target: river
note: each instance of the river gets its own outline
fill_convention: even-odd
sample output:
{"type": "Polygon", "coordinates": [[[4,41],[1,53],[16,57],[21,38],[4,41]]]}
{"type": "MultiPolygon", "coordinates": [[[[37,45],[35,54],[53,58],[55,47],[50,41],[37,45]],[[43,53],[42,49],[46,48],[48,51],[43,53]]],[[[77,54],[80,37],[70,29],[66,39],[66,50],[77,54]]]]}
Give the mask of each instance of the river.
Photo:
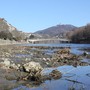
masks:
{"type": "MultiPolygon", "coordinates": [[[[48,80],[41,84],[42,85],[37,86],[27,87],[23,85],[22,85],[18,87],[13,89],[14,90],[90,90],[90,66],[81,66],[75,67],[67,65],[63,65],[65,66],[60,66],[56,68],[56,69],[58,69],[61,73],[62,71],[62,78],[61,78],[57,80],[48,80]]],[[[82,49],[89,49],[88,53],[90,54],[90,44],[24,44],[21,46],[44,46],[59,47],[69,47],[71,48],[71,52],[75,54],[79,55],[83,54],[84,50],[82,49]]],[[[55,69],[55,68],[47,68],[49,69],[45,69],[45,73],[47,73],[51,71],[53,69],[55,69]]],[[[89,59],[85,58],[84,59],[83,61],[85,61],[89,63],[90,63],[90,57],[89,59]]]]}

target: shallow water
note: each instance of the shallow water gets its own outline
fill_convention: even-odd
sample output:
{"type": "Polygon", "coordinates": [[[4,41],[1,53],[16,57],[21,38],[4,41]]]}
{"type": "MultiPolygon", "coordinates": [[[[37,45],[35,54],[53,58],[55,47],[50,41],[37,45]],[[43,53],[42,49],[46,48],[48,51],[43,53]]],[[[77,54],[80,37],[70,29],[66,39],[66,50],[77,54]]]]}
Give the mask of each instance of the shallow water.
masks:
{"type": "MultiPolygon", "coordinates": [[[[71,44],[73,43],[67,44],[68,43],[64,44],[62,43],[60,44],[22,44],[22,46],[44,46],[57,47],[70,47],[71,48],[71,52],[78,55],[79,54],[83,54],[81,53],[85,52],[77,49],[84,49],[89,48],[90,50],[90,44],[71,44]]],[[[89,51],[89,53],[90,53],[90,52],[89,51]]]]}
{"type": "MultiPolygon", "coordinates": [[[[70,66],[59,66],[61,67],[53,68],[49,68],[44,70],[44,74],[48,74],[50,72],[54,69],[58,69],[61,73],[62,71],[62,78],[61,78],[57,80],[48,80],[43,83],[42,84],[38,86],[34,86],[33,84],[33,86],[29,86],[21,85],[18,87],[11,90],[89,90],[90,86],[90,66],[80,66],[76,67],[70,66]]],[[[71,52],[75,54],[79,55],[83,54],[84,51],[79,49],[89,48],[90,50],[90,44],[25,44],[22,46],[44,46],[59,47],[69,47],[71,48],[71,52]]],[[[90,59],[86,59],[86,58],[82,61],[90,63],[90,59]]],[[[49,54],[53,52],[51,51],[44,51],[49,54]]]]}
{"type": "Polygon", "coordinates": [[[61,67],[56,68],[63,73],[63,74],[62,78],[61,78],[57,80],[52,80],[50,81],[48,80],[43,83],[39,86],[35,87],[30,87],[32,88],[24,86],[20,86],[12,90],[90,90],[87,88],[90,88],[90,75],[89,77],[90,73],[90,66],[79,66],[76,68],[72,66],[63,66],[61,67]],[[73,88],[75,89],[72,89],[73,88]]]}

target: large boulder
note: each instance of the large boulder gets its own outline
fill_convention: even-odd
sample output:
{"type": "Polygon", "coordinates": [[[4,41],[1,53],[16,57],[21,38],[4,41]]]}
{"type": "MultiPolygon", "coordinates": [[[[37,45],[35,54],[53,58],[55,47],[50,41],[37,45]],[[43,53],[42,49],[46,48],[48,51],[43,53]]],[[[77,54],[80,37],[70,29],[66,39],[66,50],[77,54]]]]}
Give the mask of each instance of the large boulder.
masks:
{"type": "Polygon", "coordinates": [[[43,68],[42,67],[39,63],[35,62],[31,61],[33,62],[29,62],[23,65],[23,67],[25,71],[30,73],[33,72],[41,72],[43,68]]]}
{"type": "Polygon", "coordinates": [[[42,77],[41,72],[43,68],[42,67],[39,63],[35,62],[29,62],[25,64],[24,63],[23,68],[25,72],[30,73],[25,77],[22,79],[27,80],[35,81],[42,82],[41,77],[42,77]]]}

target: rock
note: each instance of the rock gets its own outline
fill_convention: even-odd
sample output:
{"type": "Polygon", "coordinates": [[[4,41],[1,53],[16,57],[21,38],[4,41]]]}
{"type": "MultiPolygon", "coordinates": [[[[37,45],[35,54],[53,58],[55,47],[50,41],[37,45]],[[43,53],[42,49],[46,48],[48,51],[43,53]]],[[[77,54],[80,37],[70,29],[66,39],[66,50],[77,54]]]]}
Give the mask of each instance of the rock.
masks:
{"type": "Polygon", "coordinates": [[[85,56],[88,55],[88,52],[84,51],[83,55],[85,56]]]}
{"type": "Polygon", "coordinates": [[[41,72],[43,68],[42,67],[39,63],[35,62],[31,61],[33,62],[29,62],[23,65],[24,71],[28,73],[28,75],[22,79],[24,80],[28,80],[35,81],[42,82],[42,78],[41,80],[42,76],[41,72]]]}
{"type": "Polygon", "coordinates": [[[10,62],[8,59],[5,59],[4,61],[0,63],[0,67],[2,67],[4,69],[9,69],[11,63],[10,62]]]}
{"type": "Polygon", "coordinates": [[[61,54],[70,54],[70,48],[65,48],[60,50],[56,53],[61,54]]]}
{"type": "Polygon", "coordinates": [[[16,65],[16,64],[11,62],[7,59],[4,60],[4,61],[0,63],[0,67],[2,67],[4,69],[12,69],[19,70],[20,65],[16,65]]]}
{"type": "Polygon", "coordinates": [[[4,60],[3,64],[5,64],[5,66],[9,67],[10,65],[10,61],[8,60],[4,60]]]}
{"type": "Polygon", "coordinates": [[[19,70],[19,67],[14,63],[12,64],[11,64],[9,68],[19,70]]]}
{"type": "Polygon", "coordinates": [[[29,73],[34,72],[41,72],[43,68],[42,68],[40,64],[36,62],[30,62],[25,64],[24,63],[23,67],[25,71],[29,73]]]}
{"type": "Polygon", "coordinates": [[[88,53],[87,58],[90,59],[90,54],[89,55],[88,53]]]}
{"type": "Polygon", "coordinates": [[[49,74],[51,78],[56,79],[58,79],[62,77],[62,76],[61,72],[56,69],[57,70],[54,70],[49,74]]]}
{"type": "Polygon", "coordinates": [[[31,73],[33,74],[30,73],[27,77],[27,79],[33,81],[37,81],[41,83],[42,82],[43,82],[41,73],[39,72],[35,72],[37,73],[31,73]]]}

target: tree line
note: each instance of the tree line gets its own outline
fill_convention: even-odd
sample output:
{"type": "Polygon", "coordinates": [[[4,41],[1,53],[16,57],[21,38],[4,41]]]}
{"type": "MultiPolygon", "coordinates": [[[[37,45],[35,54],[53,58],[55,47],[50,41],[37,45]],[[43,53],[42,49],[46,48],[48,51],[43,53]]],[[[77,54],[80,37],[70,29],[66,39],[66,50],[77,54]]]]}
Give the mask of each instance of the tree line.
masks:
{"type": "Polygon", "coordinates": [[[71,42],[76,43],[90,43],[90,24],[87,24],[87,25],[76,29],[71,31],[67,33],[67,37],[72,40],[71,41],[71,42]]]}
{"type": "Polygon", "coordinates": [[[22,37],[18,35],[19,36],[15,37],[9,32],[1,31],[0,34],[0,39],[8,40],[6,39],[11,40],[19,41],[22,40],[22,37]]]}

